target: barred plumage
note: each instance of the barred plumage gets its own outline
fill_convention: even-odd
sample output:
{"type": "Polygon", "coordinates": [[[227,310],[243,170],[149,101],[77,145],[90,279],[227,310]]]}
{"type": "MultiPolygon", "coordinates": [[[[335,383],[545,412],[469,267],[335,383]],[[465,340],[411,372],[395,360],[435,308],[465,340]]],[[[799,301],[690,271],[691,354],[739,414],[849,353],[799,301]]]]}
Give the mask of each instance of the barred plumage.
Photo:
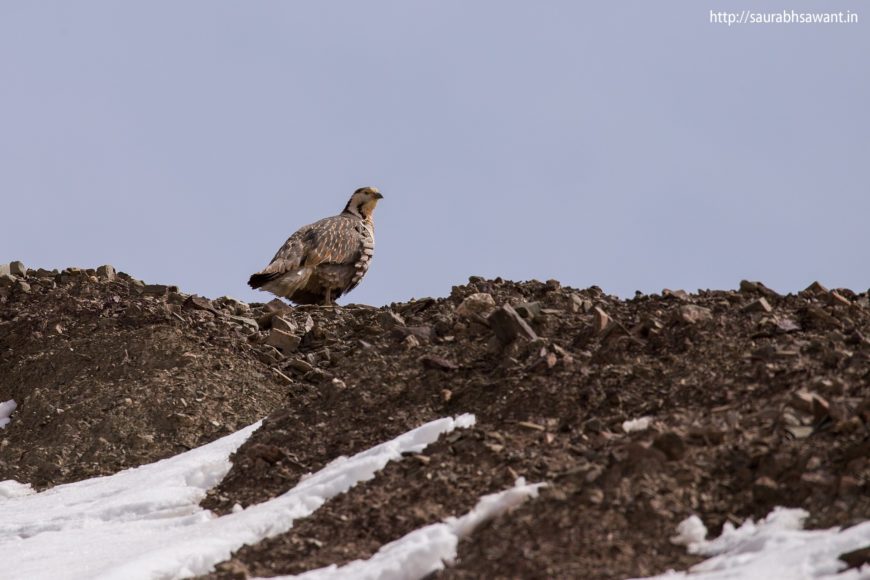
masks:
{"type": "Polygon", "coordinates": [[[328,304],[355,288],[367,272],[374,250],[374,235],[373,212],[378,201],[383,197],[377,189],[372,187],[363,187],[354,192],[342,213],[302,227],[287,240],[266,268],[250,277],[248,284],[253,288],[268,291],[300,304],[328,304]]]}

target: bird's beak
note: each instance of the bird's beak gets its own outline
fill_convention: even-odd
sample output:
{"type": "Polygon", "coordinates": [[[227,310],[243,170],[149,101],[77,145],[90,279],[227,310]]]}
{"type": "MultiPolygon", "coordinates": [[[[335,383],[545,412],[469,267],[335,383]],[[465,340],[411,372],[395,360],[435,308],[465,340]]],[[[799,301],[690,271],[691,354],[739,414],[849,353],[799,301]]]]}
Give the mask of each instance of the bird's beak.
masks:
{"type": "Polygon", "coordinates": [[[383,195],[381,193],[377,192],[378,193],[374,193],[374,198],[378,200],[383,199],[383,195]]]}

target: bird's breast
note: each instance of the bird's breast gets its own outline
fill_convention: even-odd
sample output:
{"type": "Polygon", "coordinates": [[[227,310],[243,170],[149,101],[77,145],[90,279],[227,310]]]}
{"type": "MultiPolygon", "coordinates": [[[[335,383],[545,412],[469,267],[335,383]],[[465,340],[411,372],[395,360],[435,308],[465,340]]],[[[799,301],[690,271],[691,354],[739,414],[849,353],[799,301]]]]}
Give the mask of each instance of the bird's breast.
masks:
{"type": "Polygon", "coordinates": [[[367,272],[374,250],[375,243],[373,226],[366,222],[362,222],[357,229],[360,235],[360,250],[357,261],[354,266],[355,270],[353,277],[351,281],[351,286],[355,286],[367,272]]]}

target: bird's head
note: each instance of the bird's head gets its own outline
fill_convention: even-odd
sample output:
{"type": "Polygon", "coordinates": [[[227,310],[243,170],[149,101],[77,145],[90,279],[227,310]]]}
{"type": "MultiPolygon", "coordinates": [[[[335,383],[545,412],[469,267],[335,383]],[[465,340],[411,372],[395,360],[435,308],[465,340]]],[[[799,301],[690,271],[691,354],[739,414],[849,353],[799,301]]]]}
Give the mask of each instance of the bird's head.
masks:
{"type": "Polygon", "coordinates": [[[379,200],[383,198],[382,194],[375,187],[363,187],[358,189],[353,193],[344,210],[345,213],[350,213],[368,220],[371,220],[375,207],[379,200]]]}

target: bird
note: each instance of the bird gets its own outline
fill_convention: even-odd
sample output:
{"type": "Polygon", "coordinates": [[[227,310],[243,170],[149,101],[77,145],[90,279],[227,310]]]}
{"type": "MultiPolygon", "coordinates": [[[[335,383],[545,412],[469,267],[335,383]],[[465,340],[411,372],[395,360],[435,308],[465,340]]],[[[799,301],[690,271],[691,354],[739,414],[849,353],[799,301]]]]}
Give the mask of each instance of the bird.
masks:
{"type": "Polygon", "coordinates": [[[374,252],[374,230],[373,213],[377,204],[384,196],[374,187],[362,187],[354,191],[342,212],[337,215],[325,218],[301,228],[291,235],[264,269],[250,276],[248,284],[251,288],[270,292],[300,305],[311,304],[329,306],[338,298],[354,289],[366,274],[374,252]]]}

